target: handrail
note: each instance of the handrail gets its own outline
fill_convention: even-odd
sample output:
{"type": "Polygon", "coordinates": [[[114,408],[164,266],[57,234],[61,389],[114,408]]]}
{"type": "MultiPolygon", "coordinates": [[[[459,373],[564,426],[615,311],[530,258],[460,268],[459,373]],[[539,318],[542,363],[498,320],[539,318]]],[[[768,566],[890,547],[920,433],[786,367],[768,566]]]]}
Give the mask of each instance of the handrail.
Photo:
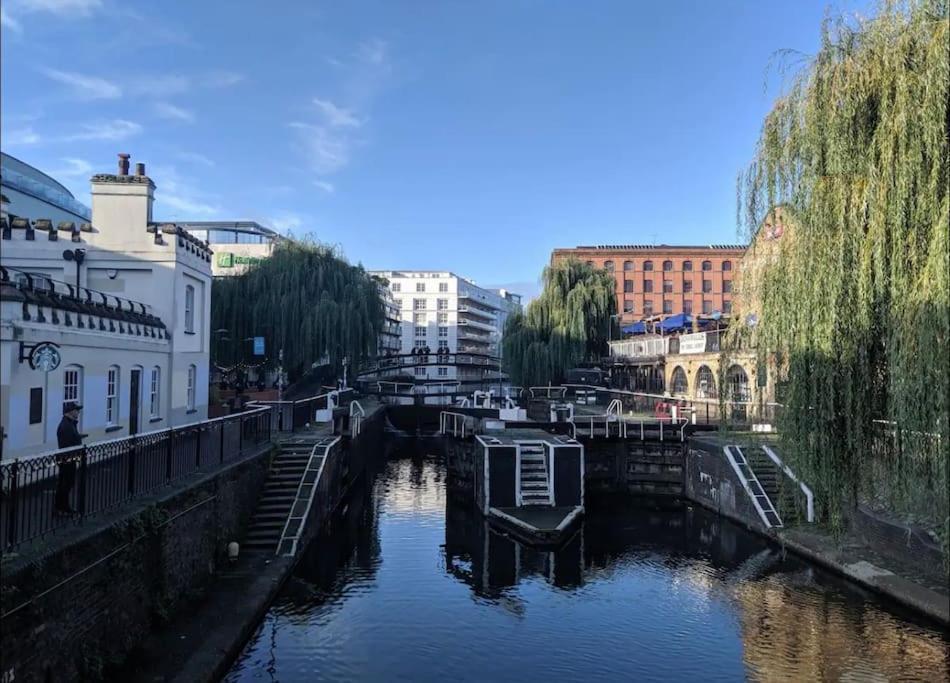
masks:
{"type": "Polygon", "coordinates": [[[279,554],[292,521],[299,518],[301,522],[297,529],[297,534],[288,540],[292,540],[290,551],[286,556],[295,556],[297,544],[317,492],[318,484],[322,475],[331,448],[339,442],[341,437],[337,436],[328,444],[322,439],[315,443],[308,458],[307,465],[298,485],[293,504],[284,525],[275,551],[275,555],[279,554]],[[323,459],[312,482],[308,482],[306,473],[311,470],[311,465],[316,454],[317,448],[323,448],[323,459]],[[294,517],[293,512],[297,502],[300,498],[305,485],[310,485],[310,490],[305,507],[301,515],[294,517]]]}
{"type": "MultiPolygon", "coordinates": [[[[466,438],[466,426],[469,419],[474,423],[475,417],[470,415],[449,411],[440,411],[440,434],[444,435],[450,431],[452,436],[462,438],[466,438]],[[450,421],[452,426],[449,427],[450,421]]],[[[474,424],[473,425],[473,433],[474,431],[474,424]]]]}
{"type": "MultiPolygon", "coordinates": [[[[747,494],[764,525],[767,529],[772,528],[772,525],[748,483],[747,479],[740,469],[732,452],[732,448],[739,448],[736,446],[725,446],[723,449],[729,463],[747,494]]],[[[755,476],[754,471],[751,476],[755,476]]]]}
{"type": "Polygon", "coordinates": [[[805,496],[806,500],[806,521],[812,524],[815,520],[814,507],[814,496],[812,490],[802,481],[793,472],[770,447],[766,445],[762,445],[762,449],[771,459],[794,483],[798,484],[805,496]]]}
{"type": "Polygon", "coordinates": [[[555,398],[563,398],[567,390],[567,385],[560,385],[558,386],[547,386],[529,387],[528,390],[532,398],[535,398],[535,391],[545,391],[545,398],[552,398],[551,391],[560,392],[560,394],[552,397],[555,398]]]}
{"type": "Polygon", "coordinates": [[[365,416],[365,411],[357,400],[353,400],[350,404],[350,409],[351,435],[356,436],[360,434],[362,420],[365,416]]]}

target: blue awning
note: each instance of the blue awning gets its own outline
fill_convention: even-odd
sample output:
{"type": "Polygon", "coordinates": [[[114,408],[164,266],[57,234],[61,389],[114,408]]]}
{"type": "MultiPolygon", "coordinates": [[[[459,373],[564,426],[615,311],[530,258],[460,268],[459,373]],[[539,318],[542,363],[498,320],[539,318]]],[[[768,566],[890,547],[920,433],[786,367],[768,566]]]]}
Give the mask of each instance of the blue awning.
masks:
{"type": "Polygon", "coordinates": [[[682,313],[673,315],[663,320],[660,325],[663,332],[670,332],[693,326],[692,325],[692,317],[687,314],[682,313]]]}
{"type": "Polygon", "coordinates": [[[642,334],[646,333],[646,327],[644,321],[639,321],[630,325],[629,325],[622,328],[622,332],[626,334],[642,334]]]}

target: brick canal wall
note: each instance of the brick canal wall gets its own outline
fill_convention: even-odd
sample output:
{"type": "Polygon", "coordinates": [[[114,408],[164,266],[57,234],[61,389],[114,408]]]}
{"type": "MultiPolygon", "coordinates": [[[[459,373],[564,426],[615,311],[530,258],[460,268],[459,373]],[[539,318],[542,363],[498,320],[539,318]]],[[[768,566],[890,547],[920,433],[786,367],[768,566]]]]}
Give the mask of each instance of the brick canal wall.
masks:
{"type": "Polygon", "coordinates": [[[767,531],[749,496],[744,489],[739,479],[727,460],[720,445],[713,440],[691,437],[688,442],[688,450],[685,463],[683,497],[694,501],[744,526],[763,532],[767,531]]]}
{"type": "Polygon", "coordinates": [[[48,548],[31,548],[31,557],[43,558],[27,563],[24,558],[15,558],[4,567],[2,601],[2,681],[48,681],[97,680],[125,658],[157,623],[162,623],[211,583],[218,565],[226,560],[226,543],[242,537],[267,475],[271,450],[269,443],[258,453],[213,474],[187,481],[173,490],[151,499],[149,506],[69,529],[76,537],[48,539],[48,548]]]}

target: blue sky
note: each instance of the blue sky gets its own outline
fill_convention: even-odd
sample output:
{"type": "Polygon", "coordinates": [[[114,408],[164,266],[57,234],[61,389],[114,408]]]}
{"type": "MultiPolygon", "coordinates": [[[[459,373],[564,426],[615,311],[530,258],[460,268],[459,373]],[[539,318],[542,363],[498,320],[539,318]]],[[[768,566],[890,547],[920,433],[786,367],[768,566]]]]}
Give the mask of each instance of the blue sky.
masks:
{"type": "Polygon", "coordinates": [[[530,0],[330,2],[116,2],[112,0],[4,0],[2,6],[2,149],[54,175],[88,203],[88,176],[113,169],[119,150],[146,164],[157,185],[156,217],[165,220],[251,219],[338,245],[349,259],[371,268],[448,268],[484,284],[507,285],[531,295],[553,247],[595,243],[706,243],[735,241],[735,177],[750,160],[763,117],[781,86],[781,76],[768,63],[781,48],[814,53],[826,10],[865,11],[869,2],[700,1],[644,2],[631,0],[579,2],[530,0]]]}

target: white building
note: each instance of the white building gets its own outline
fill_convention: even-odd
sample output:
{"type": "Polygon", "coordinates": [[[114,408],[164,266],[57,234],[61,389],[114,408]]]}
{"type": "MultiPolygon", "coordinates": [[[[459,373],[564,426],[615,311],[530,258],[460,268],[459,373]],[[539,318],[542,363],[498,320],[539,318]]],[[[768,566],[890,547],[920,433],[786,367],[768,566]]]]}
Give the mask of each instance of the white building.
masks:
{"type": "MultiPolygon", "coordinates": [[[[387,279],[393,297],[401,313],[401,353],[410,353],[413,348],[447,349],[451,353],[467,353],[498,356],[502,332],[508,315],[521,309],[520,296],[503,290],[484,289],[467,279],[448,271],[373,271],[373,275],[387,279]]],[[[483,379],[485,370],[480,368],[460,368],[449,366],[416,367],[414,371],[417,380],[439,380],[448,384],[457,381],[471,381],[483,379]]]]}
{"type": "Polygon", "coordinates": [[[3,459],[54,449],[64,401],[78,401],[84,406],[80,426],[87,443],[199,421],[207,418],[210,322],[211,249],[178,225],[154,223],[151,216],[155,185],[145,174],[144,164],[137,164],[135,176],[128,173],[128,155],[120,155],[119,173],[92,176],[92,222],[53,221],[42,214],[56,215],[54,206],[30,204],[9,196],[2,215],[2,254],[0,258],[0,420],[4,434],[3,459]],[[46,373],[42,368],[40,350],[58,350],[59,365],[46,373]]]}
{"type": "Polygon", "coordinates": [[[380,332],[377,351],[378,355],[397,354],[401,353],[401,338],[402,334],[400,309],[396,302],[388,285],[381,281],[377,287],[384,307],[385,317],[383,328],[380,332]]]}

